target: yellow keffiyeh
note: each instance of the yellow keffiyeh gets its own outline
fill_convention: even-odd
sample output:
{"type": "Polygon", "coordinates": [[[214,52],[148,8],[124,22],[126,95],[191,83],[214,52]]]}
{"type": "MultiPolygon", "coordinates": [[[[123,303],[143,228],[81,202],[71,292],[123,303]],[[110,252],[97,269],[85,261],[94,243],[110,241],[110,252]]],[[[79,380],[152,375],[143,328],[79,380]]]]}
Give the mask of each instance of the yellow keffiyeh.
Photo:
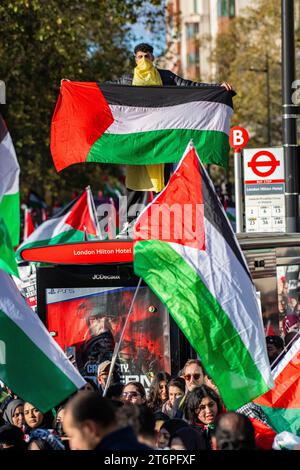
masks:
{"type": "MultiPolygon", "coordinates": [[[[136,191],[149,191],[160,192],[164,187],[164,164],[157,164],[155,165],[128,165],[126,168],[126,187],[136,191]]],[[[154,66],[152,62],[145,58],[139,60],[137,65],[134,70],[134,75],[132,85],[137,86],[162,86],[162,81],[159,72],[154,66]]]]}

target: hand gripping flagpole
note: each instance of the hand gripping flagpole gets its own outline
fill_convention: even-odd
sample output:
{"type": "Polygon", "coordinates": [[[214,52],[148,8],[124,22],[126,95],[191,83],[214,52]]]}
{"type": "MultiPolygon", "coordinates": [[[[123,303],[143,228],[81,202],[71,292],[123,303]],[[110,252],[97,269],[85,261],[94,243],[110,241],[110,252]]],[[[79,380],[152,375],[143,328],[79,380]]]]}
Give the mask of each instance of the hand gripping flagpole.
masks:
{"type": "Polygon", "coordinates": [[[110,386],[110,384],[115,364],[123,339],[132,310],[135,301],[141,284],[142,278],[139,278],[139,281],[135,290],[135,292],[128,312],[125,323],[123,328],[118,342],[116,342],[111,362],[111,364],[108,377],[103,394],[103,398],[106,395],[108,387],[110,386]]]}

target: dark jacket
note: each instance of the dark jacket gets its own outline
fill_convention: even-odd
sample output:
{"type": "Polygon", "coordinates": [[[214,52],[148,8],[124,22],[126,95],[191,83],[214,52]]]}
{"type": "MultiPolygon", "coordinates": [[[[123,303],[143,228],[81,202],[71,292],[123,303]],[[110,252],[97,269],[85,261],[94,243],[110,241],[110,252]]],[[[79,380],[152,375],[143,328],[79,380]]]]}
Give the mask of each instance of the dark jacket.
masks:
{"type": "MultiPolygon", "coordinates": [[[[169,70],[163,69],[157,69],[160,75],[164,86],[195,86],[199,87],[218,86],[218,84],[211,84],[196,82],[190,80],[184,79],[176,74],[169,70]]],[[[132,85],[133,74],[125,74],[120,78],[114,81],[109,81],[105,83],[108,83],[122,85],[132,85]]]]}
{"type": "Polygon", "coordinates": [[[132,428],[129,426],[111,433],[104,437],[94,450],[99,451],[130,451],[138,450],[149,451],[153,449],[145,445],[138,442],[132,428]]]}

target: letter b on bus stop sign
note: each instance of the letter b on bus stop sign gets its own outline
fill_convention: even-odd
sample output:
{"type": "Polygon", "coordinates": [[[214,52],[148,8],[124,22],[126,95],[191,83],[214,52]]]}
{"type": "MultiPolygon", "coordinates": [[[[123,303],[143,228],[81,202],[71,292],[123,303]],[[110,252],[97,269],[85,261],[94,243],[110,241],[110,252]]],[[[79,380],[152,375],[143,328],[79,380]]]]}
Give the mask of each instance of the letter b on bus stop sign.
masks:
{"type": "Polygon", "coordinates": [[[229,140],[231,148],[233,148],[237,151],[239,151],[246,146],[249,140],[249,135],[246,129],[243,128],[238,126],[236,126],[232,128],[231,127],[229,140]]]}

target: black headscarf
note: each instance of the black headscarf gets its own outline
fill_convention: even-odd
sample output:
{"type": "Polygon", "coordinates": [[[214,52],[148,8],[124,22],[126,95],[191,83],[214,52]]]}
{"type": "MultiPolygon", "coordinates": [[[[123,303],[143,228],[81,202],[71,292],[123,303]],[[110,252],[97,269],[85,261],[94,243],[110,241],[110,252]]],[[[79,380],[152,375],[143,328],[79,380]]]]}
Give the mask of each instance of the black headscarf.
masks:
{"type": "Polygon", "coordinates": [[[202,432],[194,429],[190,427],[185,427],[180,429],[173,434],[171,436],[169,443],[169,447],[171,447],[171,441],[176,437],[180,438],[185,447],[186,450],[191,451],[203,450],[207,450],[207,446],[205,437],[203,436],[202,432]]]}
{"type": "Polygon", "coordinates": [[[14,399],[10,401],[9,402],[6,406],[3,412],[3,417],[4,421],[8,424],[14,425],[13,420],[13,416],[15,412],[16,408],[17,408],[20,406],[24,406],[24,401],[20,399],[14,399]]]}
{"type": "Polygon", "coordinates": [[[179,419],[170,419],[162,424],[161,429],[166,429],[166,431],[168,431],[171,437],[172,437],[174,433],[178,431],[179,429],[189,427],[189,425],[186,421],[179,419]]]}

